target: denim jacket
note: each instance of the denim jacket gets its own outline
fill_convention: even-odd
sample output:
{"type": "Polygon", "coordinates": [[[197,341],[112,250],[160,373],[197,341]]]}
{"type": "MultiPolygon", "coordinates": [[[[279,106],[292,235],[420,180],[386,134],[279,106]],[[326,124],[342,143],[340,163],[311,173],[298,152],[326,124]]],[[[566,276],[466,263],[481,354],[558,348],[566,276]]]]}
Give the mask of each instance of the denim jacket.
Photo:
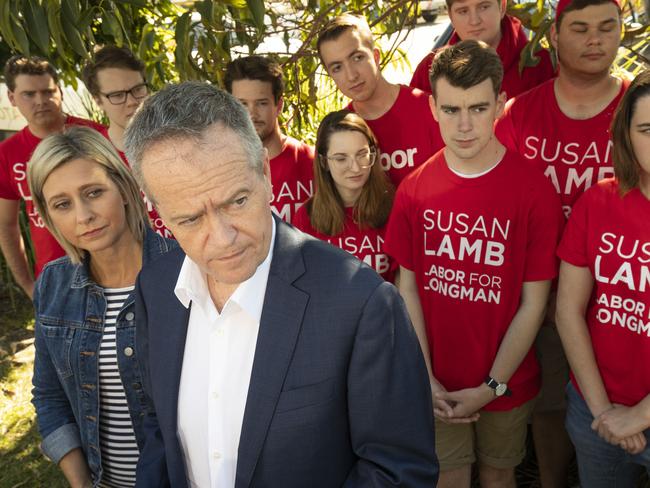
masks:
{"type": "MultiPolygon", "coordinates": [[[[36,410],[39,431],[43,440],[40,448],[57,465],[62,457],[74,448],[82,448],[96,484],[102,473],[99,439],[99,378],[98,363],[100,344],[103,332],[106,303],[102,289],[90,278],[87,263],[73,265],[68,257],[63,257],[47,264],[36,283],[34,294],[35,318],[35,358],[33,380],[33,403],[36,410]]],[[[116,328],[117,361],[138,446],[142,448],[142,421],[147,409],[146,397],[142,389],[142,369],[135,341],[134,292],[126,300],[117,317],[116,328]]],[[[143,245],[143,266],[177,246],[176,242],[161,237],[148,228],[143,245]]]]}

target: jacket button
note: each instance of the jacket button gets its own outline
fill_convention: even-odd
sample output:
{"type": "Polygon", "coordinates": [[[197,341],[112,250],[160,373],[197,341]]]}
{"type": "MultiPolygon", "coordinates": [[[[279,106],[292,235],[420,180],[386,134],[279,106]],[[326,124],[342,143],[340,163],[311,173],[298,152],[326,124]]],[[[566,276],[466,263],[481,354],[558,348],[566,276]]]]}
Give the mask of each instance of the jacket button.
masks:
{"type": "Polygon", "coordinates": [[[135,316],[133,312],[128,312],[125,316],[126,320],[130,321],[134,319],[135,316]]]}
{"type": "Polygon", "coordinates": [[[132,348],[130,347],[126,347],[124,350],[124,355],[128,357],[130,357],[132,356],[134,352],[132,348]]]}

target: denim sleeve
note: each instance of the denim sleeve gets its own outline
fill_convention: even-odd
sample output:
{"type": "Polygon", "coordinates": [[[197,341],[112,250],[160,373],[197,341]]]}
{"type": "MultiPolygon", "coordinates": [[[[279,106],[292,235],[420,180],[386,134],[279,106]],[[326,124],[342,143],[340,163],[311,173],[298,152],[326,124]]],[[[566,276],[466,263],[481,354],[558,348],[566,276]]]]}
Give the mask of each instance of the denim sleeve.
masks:
{"type": "Polygon", "coordinates": [[[34,290],[35,322],[35,354],[33,378],[32,401],[35,407],[39,433],[43,439],[42,448],[43,452],[56,463],[68,452],[72,449],[81,446],[79,431],[69,400],[61,384],[49,352],[42,328],[39,324],[39,306],[43,285],[43,274],[37,282],[34,290]]]}
{"type": "Polygon", "coordinates": [[[72,450],[81,446],[81,442],[77,423],[73,424],[65,424],[53,431],[48,436],[44,438],[41,444],[41,449],[44,454],[55,463],[58,464],[65,455],[72,450]]]}

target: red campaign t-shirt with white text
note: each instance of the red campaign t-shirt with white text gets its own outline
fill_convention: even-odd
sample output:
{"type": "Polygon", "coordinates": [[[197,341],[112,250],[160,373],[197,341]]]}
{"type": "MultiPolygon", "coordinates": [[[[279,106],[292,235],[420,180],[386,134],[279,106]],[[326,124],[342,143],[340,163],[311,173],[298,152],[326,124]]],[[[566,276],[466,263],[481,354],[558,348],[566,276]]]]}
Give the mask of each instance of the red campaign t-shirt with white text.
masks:
{"type": "MultiPolygon", "coordinates": [[[[398,97],[392,107],[382,116],[373,120],[365,120],[378,140],[381,152],[380,161],[383,169],[387,172],[393,184],[397,187],[406,176],[423,163],[444,146],[438,124],[433,117],[428,100],[429,95],[418,89],[401,85],[398,97]]],[[[348,110],[355,110],[352,103],[348,105],[348,110]]]]}
{"type": "MultiPolygon", "coordinates": [[[[172,232],[166,227],[162,219],[153,205],[142,191],[142,196],[145,203],[152,229],[163,237],[174,239],[172,232]]],[[[125,164],[130,168],[130,165],[126,157],[125,153],[116,148],[115,148],[125,164]]],[[[110,142],[110,137],[108,133],[108,128],[104,128],[100,131],[110,142]]]]}
{"type": "Polygon", "coordinates": [[[560,109],[554,91],[554,78],[509,101],[504,114],[497,124],[496,133],[500,141],[508,148],[517,152],[530,161],[547,176],[560,196],[566,217],[570,214],[571,208],[580,195],[588,188],[599,180],[614,176],[611,156],[612,144],[609,131],[614,112],[630,82],[624,82],[620,92],[605,109],[592,118],[580,120],[568,118],[560,109]]]}
{"type": "MultiPolygon", "coordinates": [[[[35,276],[38,277],[44,265],[50,261],[65,255],[64,250],[46,228],[44,222],[38,214],[34,206],[27,182],[27,163],[36,147],[42,140],[32,134],[27,126],[20,131],[0,143],[0,198],[8,200],[24,200],[29,223],[30,233],[35,253],[35,276]]],[[[78,125],[87,126],[100,131],[105,127],[92,121],[67,115],[65,125],[78,125]]]]}
{"type": "Polygon", "coordinates": [[[313,170],[314,148],[291,137],[287,136],[281,153],[270,160],[271,179],[273,190],[273,199],[271,205],[276,214],[290,224],[296,212],[313,194],[313,170]]]}
{"type": "Polygon", "coordinates": [[[312,227],[306,206],[302,206],[295,215],[294,226],[302,231],[342,249],[353,255],[370,266],[387,281],[394,282],[396,263],[383,251],[386,225],[378,229],[372,228],[361,229],[354,220],[352,207],[346,208],[346,217],[343,231],[335,236],[328,236],[317,231],[312,227]]]}
{"type": "MultiPolygon", "coordinates": [[[[650,393],[650,201],[636,188],[622,197],[618,192],[618,184],[613,178],[599,183],[584,194],[574,206],[558,251],[558,257],[575,266],[588,267],[594,279],[594,286],[587,310],[587,322],[596,361],[610,401],[629,406],[635,405],[650,393]]],[[[577,382],[572,375],[572,381],[577,388],[577,382]]]]}
{"type": "MultiPolygon", "coordinates": [[[[563,222],[559,201],[552,188],[539,173],[523,163],[520,156],[508,151],[499,164],[486,174],[473,178],[458,176],[448,168],[443,150],[404,181],[398,190],[387,232],[385,249],[401,266],[414,272],[425,321],[434,377],[449,391],[480,386],[489,373],[500,345],[519,307],[523,282],[552,280],[557,274],[555,251],[563,222]]],[[[513,396],[496,398],[484,408],[493,411],[509,410],[535,397],[540,389],[539,367],[532,347],[508,383],[513,396]]]]}

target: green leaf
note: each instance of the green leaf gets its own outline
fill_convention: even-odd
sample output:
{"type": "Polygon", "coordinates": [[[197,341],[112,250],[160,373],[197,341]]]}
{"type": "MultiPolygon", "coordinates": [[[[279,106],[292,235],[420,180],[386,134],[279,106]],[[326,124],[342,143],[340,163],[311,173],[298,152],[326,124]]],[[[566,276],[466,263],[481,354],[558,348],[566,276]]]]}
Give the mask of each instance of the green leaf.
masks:
{"type": "Polygon", "coordinates": [[[263,0],[246,0],[246,4],[247,4],[250,11],[255,25],[260,31],[264,31],[264,21],[265,9],[263,0]]]}
{"type": "Polygon", "coordinates": [[[147,1],[145,0],[115,0],[119,3],[128,4],[138,7],[142,7],[143,8],[147,7],[147,1]]]}
{"type": "Polygon", "coordinates": [[[28,1],[23,11],[24,20],[30,35],[38,47],[44,55],[48,55],[49,49],[50,34],[47,19],[47,15],[44,7],[36,0],[28,1]]]}
{"type": "Polygon", "coordinates": [[[13,3],[8,0],[4,0],[5,2],[10,3],[11,8],[10,19],[10,23],[14,38],[20,48],[19,51],[28,56],[30,55],[30,45],[28,37],[23,26],[20,21],[20,13],[23,9],[22,0],[13,0],[13,3]]]}
{"type": "Polygon", "coordinates": [[[123,32],[118,20],[114,13],[111,11],[105,11],[102,19],[102,23],[106,23],[106,27],[109,33],[113,38],[117,46],[121,47],[124,43],[123,32]]]}
{"type": "Polygon", "coordinates": [[[11,10],[11,5],[9,1],[5,0],[6,1],[0,2],[0,32],[4,40],[9,44],[12,49],[16,51],[20,51],[20,46],[17,40],[14,35],[12,27],[11,10]]]}
{"type": "Polygon", "coordinates": [[[62,12],[64,20],[64,25],[66,20],[72,23],[73,26],[77,25],[78,20],[81,13],[79,3],[77,0],[62,0],[62,12]]]}
{"type": "Polygon", "coordinates": [[[49,29],[59,55],[63,59],[67,59],[68,55],[67,55],[63,41],[63,38],[60,13],[60,8],[57,0],[49,0],[47,6],[47,18],[49,29]]]}
{"type": "Polygon", "coordinates": [[[75,14],[69,10],[71,9],[65,7],[66,0],[63,0],[61,12],[61,25],[63,33],[73,51],[83,58],[89,58],[89,53],[82,38],[80,33],[75,26],[76,26],[76,19],[74,22],[69,16],[75,14]]]}

